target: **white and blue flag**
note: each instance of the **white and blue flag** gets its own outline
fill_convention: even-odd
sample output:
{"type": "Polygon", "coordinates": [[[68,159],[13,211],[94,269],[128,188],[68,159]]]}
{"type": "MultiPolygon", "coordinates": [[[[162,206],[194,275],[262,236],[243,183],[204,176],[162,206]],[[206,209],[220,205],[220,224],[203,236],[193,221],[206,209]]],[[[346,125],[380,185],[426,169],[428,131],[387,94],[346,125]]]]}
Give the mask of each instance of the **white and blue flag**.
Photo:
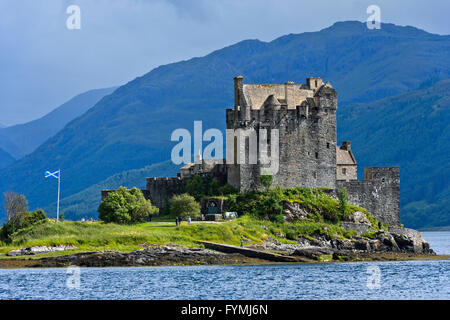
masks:
{"type": "Polygon", "coordinates": [[[54,172],[46,171],[45,174],[45,178],[52,177],[58,179],[59,179],[60,171],[61,170],[59,170],[54,172]]]}
{"type": "Polygon", "coordinates": [[[45,178],[49,178],[52,177],[58,180],[58,192],[57,205],[57,209],[56,220],[59,221],[59,211],[60,193],[60,185],[61,177],[60,170],[61,172],[60,168],[59,170],[54,172],[46,171],[45,174],[45,178]]]}

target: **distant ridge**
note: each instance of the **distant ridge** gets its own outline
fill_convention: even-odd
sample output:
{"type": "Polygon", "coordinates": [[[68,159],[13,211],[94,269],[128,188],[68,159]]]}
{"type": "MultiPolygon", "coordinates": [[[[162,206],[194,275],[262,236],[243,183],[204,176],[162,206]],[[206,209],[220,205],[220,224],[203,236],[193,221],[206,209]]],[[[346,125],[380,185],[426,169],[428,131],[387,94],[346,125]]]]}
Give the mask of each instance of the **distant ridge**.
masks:
{"type": "Polygon", "coordinates": [[[100,99],[114,91],[116,87],[101,89],[96,89],[85,92],[74,97],[68,101],[41,118],[23,124],[15,125],[8,127],[0,127],[0,147],[18,159],[28,154],[36,149],[39,145],[62,129],[67,123],[86,112],[90,108],[96,104],[100,99]]]}
{"type": "Polygon", "coordinates": [[[4,150],[0,148],[0,169],[5,167],[9,165],[15,161],[14,157],[13,157],[8,153],[4,150]]]}

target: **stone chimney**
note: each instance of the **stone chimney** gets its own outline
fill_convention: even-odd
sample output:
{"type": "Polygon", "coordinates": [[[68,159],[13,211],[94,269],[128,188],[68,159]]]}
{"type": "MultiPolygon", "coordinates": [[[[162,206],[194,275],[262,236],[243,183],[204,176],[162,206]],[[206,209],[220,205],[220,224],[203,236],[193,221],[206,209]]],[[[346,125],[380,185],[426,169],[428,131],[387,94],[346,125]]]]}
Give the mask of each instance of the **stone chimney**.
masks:
{"type": "Polygon", "coordinates": [[[234,78],[234,83],[235,101],[235,110],[238,110],[238,106],[240,105],[240,93],[243,92],[243,76],[239,75],[234,78]]]}
{"type": "Polygon", "coordinates": [[[349,141],[343,141],[341,147],[340,147],[342,150],[351,151],[351,142],[349,141]]]}
{"type": "Polygon", "coordinates": [[[290,81],[289,81],[285,83],[285,98],[288,110],[289,109],[295,109],[295,97],[294,86],[294,82],[290,81]]]}
{"type": "Polygon", "coordinates": [[[307,83],[307,84],[311,90],[316,90],[322,86],[323,82],[322,78],[318,77],[311,77],[306,79],[307,83]]]}

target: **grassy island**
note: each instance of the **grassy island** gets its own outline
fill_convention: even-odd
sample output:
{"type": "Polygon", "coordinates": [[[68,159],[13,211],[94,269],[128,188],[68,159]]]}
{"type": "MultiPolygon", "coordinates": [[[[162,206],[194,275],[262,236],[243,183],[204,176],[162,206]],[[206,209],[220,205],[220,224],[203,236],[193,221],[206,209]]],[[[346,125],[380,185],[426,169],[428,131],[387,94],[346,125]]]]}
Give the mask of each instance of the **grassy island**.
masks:
{"type": "Polygon", "coordinates": [[[101,221],[93,222],[77,222],[67,221],[59,222],[49,219],[22,229],[12,234],[7,241],[2,243],[0,250],[3,258],[7,258],[4,254],[12,250],[25,247],[44,246],[70,245],[77,248],[58,252],[34,255],[29,257],[36,258],[69,254],[79,252],[112,250],[123,252],[130,252],[141,248],[145,245],[154,245],[177,244],[189,247],[196,247],[201,246],[198,241],[203,240],[226,244],[239,245],[241,236],[246,239],[246,244],[259,244],[271,238],[283,243],[297,244],[296,240],[299,236],[308,237],[326,236],[332,239],[346,239],[354,236],[356,231],[343,229],[338,223],[354,211],[363,211],[372,222],[374,232],[378,229],[378,222],[364,209],[345,203],[327,194],[327,190],[300,188],[287,189],[275,188],[263,191],[256,191],[245,194],[231,194],[223,196],[227,199],[230,209],[239,213],[240,217],[231,221],[225,221],[218,223],[193,223],[189,226],[186,221],[180,226],[176,226],[174,220],[171,216],[154,217],[151,222],[125,224],[107,223],[101,221]],[[295,202],[309,215],[300,221],[284,222],[283,210],[286,204],[295,202]]]}

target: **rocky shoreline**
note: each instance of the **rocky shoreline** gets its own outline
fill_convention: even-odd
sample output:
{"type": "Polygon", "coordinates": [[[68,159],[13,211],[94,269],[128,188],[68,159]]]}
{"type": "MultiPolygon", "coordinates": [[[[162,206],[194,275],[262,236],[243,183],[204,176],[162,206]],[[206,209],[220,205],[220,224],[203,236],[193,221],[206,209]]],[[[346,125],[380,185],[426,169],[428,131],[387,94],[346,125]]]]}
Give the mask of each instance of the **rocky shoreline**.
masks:
{"type": "MultiPolygon", "coordinates": [[[[50,257],[25,259],[18,257],[75,249],[70,246],[38,247],[23,248],[6,253],[12,258],[6,259],[0,259],[0,268],[29,267],[66,267],[72,265],[84,267],[149,266],[194,265],[221,265],[283,263],[299,263],[360,261],[415,260],[447,258],[449,256],[437,256],[418,231],[398,226],[391,226],[388,231],[381,230],[373,231],[372,226],[363,213],[355,212],[346,222],[341,224],[342,227],[357,231],[351,238],[344,238],[338,235],[331,235],[323,230],[317,234],[301,235],[296,239],[296,243],[286,244],[270,236],[264,243],[247,245],[243,248],[235,246],[205,241],[198,241],[199,247],[191,248],[173,244],[161,245],[141,244],[142,249],[127,253],[114,251],[84,252],[50,257]]],[[[286,237],[281,233],[276,235],[279,239],[286,237]]],[[[291,217],[295,220],[299,217],[291,217]]]]}
{"type": "Polygon", "coordinates": [[[112,267],[147,266],[199,265],[218,265],[241,264],[263,264],[267,262],[263,259],[251,258],[238,254],[227,254],[207,249],[199,248],[190,248],[178,245],[146,245],[146,248],[127,253],[112,251],[84,252],[60,256],[35,259],[0,259],[0,268],[16,268],[21,267],[36,268],[67,267],[73,265],[84,267],[112,267]]]}
{"type": "MultiPolygon", "coordinates": [[[[312,237],[299,237],[296,244],[286,244],[270,237],[267,241],[261,244],[247,245],[243,248],[227,245],[210,243],[215,250],[200,248],[190,248],[178,245],[155,245],[143,244],[143,249],[127,253],[112,251],[84,252],[60,256],[31,259],[18,258],[0,259],[0,268],[18,268],[22,267],[35,268],[66,267],[73,265],[84,267],[119,267],[142,266],[171,266],[194,265],[232,265],[286,263],[348,262],[353,261],[392,261],[449,259],[449,256],[437,256],[427,242],[423,240],[420,232],[411,229],[397,228],[389,231],[377,231],[370,238],[358,235],[350,239],[332,239],[324,235],[312,237]]],[[[28,255],[36,249],[30,248],[25,248],[21,251],[28,255]]],[[[46,251],[52,251],[48,247],[46,251]]]]}

